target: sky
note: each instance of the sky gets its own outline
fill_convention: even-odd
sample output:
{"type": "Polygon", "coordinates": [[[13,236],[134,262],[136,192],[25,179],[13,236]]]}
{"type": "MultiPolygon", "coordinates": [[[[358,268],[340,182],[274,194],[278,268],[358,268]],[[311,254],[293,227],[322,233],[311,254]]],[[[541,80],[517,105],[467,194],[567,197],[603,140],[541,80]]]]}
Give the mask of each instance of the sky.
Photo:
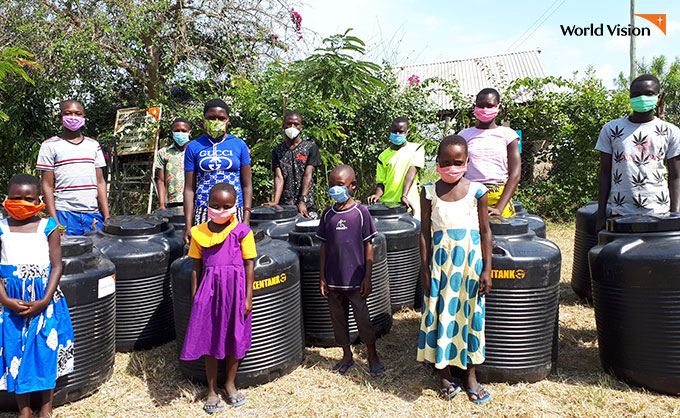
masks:
{"type": "MultiPolygon", "coordinates": [[[[507,0],[467,1],[447,0],[309,0],[295,9],[301,13],[303,28],[317,34],[305,37],[305,47],[311,50],[321,38],[353,27],[352,33],[366,42],[370,50],[369,59],[379,63],[385,60],[394,66],[437,62],[501,54],[516,51],[524,51],[539,48],[547,75],[570,76],[575,71],[582,73],[591,64],[596,71],[596,75],[609,86],[614,86],[613,80],[620,72],[629,73],[629,37],[609,36],[606,25],[628,25],[630,21],[630,0],[547,0],[543,1],[507,0]],[[591,23],[605,25],[605,36],[564,36],[559,25],[590,26],[591,23]]],[[[636,26],[650,28],[651,36],[637,37],[637,60],[650,61],[652,57],[664,54],[668,58],[680,56],[680,0],[636,0],[636,13],[665,13],[667,18],[667,31],[665,36],[657,26],[636,16],[636,26]]]]}

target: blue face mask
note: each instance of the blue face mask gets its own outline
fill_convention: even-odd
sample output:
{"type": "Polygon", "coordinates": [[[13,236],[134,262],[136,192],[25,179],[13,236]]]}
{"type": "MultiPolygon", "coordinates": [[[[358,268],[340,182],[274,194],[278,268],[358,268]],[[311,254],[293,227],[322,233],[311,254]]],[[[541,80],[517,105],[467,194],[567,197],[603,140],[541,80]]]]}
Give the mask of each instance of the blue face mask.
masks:
{"type": "Polygon", "coordinates": [[[344,186],[333,186],[328,189],[329,194],[332,199],[340,203],[347,201],[350,197],[348,192],[348,188],[344,186]]]}
{"type": "Polygon", "coordinates": [[[188,143],[190,139],[189,133],[185,132],[173,132],[173,138],[176,144],[181,147],[188,143]]]}
{"type": "Polygon", "coordinates": [[[390,133],[390,141],[395,145],[401,145],[406,142],[406,140],[407,134],[400,134],[390,133]]]}

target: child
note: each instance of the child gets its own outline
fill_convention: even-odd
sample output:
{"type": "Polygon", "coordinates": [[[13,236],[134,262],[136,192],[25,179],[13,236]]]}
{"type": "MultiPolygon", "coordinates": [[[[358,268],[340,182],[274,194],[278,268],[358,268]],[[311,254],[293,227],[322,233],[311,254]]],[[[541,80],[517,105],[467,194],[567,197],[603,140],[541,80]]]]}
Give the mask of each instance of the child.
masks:
{"type": "Polygon", "coordinates": [[[383,378],[385,368],[380,362],[376,349],[376,340],[366,301],[372,290],[371,280],[373,257],[372,238],[378,234],[367,209],[353,200],[350,195],[356,187],[355,171],[348,165],[340,165],[333,170],[329,177],[329,195],[337,202],[322,213],[316,236],[322,241],[320,253],[320,289],[322,296],[328,300],[329,307],[336,343],[343,348],[343,358],[334,368],[335,373],[344,375],[354,363],[350,347],[348,318],[349,314],[349,304],[351,303],[361,339],[367,346],[370,375],[375,378],[383,378]]]}
{"type": "Polygon", "coordinates": [[[654,112],[660,89],[660,82],[654,75],[646,74],[638,77],[630,84],[630,101],[634,112],[630,116],[608,122],[601,130],[595,149],[600,152],[598,215],[596,227],[598,231],[605,227],[607,200],[618,215],[676,212],[680,209],[680,132],[678,127],[655,117],[654,112]],[[663,161],[667,161],[668,171],[663,161]],[[668,182],[665,180],[668,172],[668,182]]]}
{"type": "Polygon", "coordinates": [[[486,88],[477,93],[474,114],[478,122],[476,126],[465,129],[457,134],[466,139],[469,152],[469,168],[465,175],[466,179],[484,184],[488,190],[489,214],[507,217],[515,217],[515,212],[512,198],[520,181],[521,171],[521,159],[519,149],[519,136],[513,129],[496,125],[495,119],[499,111],[500,94],[494,88],[486,88]]]}
{"type": "Polygon", "coordinates": [[[208,385],[208,394],[204,409],[208,414],[224,410],[216,391],[216,383],[218,368],[218,360],[226,358],[227,378],[225,389],[229,406],[242,406],[247,398],[236,389],[234,382],[239,362],[251,347],[251,318],[254,272],[255,244],[253,234],[249,227],[239,222],[235,216],[237,208],[237,193],[234,187],[227,183],[218,183],[210,189],[207,214],[211,220],[192,228],[191,243],[188,255],[194,259],[192,274],[192,291],[194,302],[180,359],[190,361],[205,356],[205,366],[208,385]]]}
{"type": "Polygon", "coordinates": [[[173,144],[158,150],[154,169],[157,170],[156,182],[159,198],[159,209],[166,209],[166,200],[169,206],[181,206],[183,201],[184,183],[184,152],[190,140],[191,130],[190,124],[188,120],[184,118],[177,118],[172,122],[171,131],[173,144]]]}
{"type": "Polygon", "coordinates": [[[292,111],[285,114],[283,122],[284,140],[272,150],[272,169],[274,173],[274,187],[273,200],[264,205],[296,205],[300,214],[305,217],[316,219],[318,215],[314,199],[313,173],[315,168],[321,165],[321,159],[316,143],[301,139],[302,121],[300,113],[292,111]]]}
{"type": "Polygon", "coordinates": [[[83,136],[81,129],[85,122],[84,108],[77,100],[68,100],[61,104],[59,118],[64,126],[61,135],[45,140],[41,145],[37,161],[36,168],[42,172],[42,190],[48,214],[57,220],[66,235],[83,235],[88,232],[101,228],[104,222],[109,216],[107,197],[107,187],[102,170],[106,163],[99,144],[96,140],[83,136]]]}
{"type": "Polygon", "coordinates": [[[419,219],[420,215],[419,201],[417,187],[412,186],[418,182],[418,170],[423,168],[425,159],[424,149],[421,144],[406,141],[408,135],[409,121],[403,117],[396,117],[390,127],[390,147],[379,155],[376,170],[376,193],[367,198],[367,203],[373,204],[379,201],[394,204],[404,204],[410,209],[414,217],[419,219]]]}
{"type": "Polygon", "coordinates": [[[3,204],[10,218],[0,221],[0,244],[1,250],[0,273],[2,280],[0,291],[0,364],[2,370],[0,389],[15,393],[21,418],[33,416],[30,405],[30,392],[41,392],[40,417],[49,417],[52,413],[52,400],[57,378],[73,371],[74,338],[71,320],[66,301],[58,285],[62,274],[62,264],[59,232],[54,233],[58,225],[54,218],[42,219],[37,215],[46,205],[39,200],[40,184],[36,177],[26,174],[17,174],[10,179],[7,199],[3,204]]]}
{"type": "Polygon", "coordinates": [[[422,216],[421,221],[421,255],[422,265],[431,267],[423,270],[423,286],[425,297],[417,357],[418,361],[433,364],[440,372],[443,396],[449,400],[461,390],[460,381],[453,381],[450,366],[465,370],[464,386],[471,401],[475,403],[487,403],[491,397],[476,380],[475,366],[484,362],[484,295],[489,293],[492,285],[490,274],[491,269],[492,239],[489,223],[487,204],[487,191],[484,185],[462,178],[467,168],[467,145],[465,139],[457,135],[444,137],[439,146],[437,158],[437,168],[442,180],[424,185],[421,195],[422,216]]]}
{"type": "Polygon", "coordinates": [[[252,199],[252,176],[250,156],[246,143],[241,139],[226,133],[229,123],[229,107],[222,99],[210,99],[204,106],[204,126],[206,134],[190,142],[185,151],[184,172],[185,170],[184,203],[185,220],[187,227],[185,234],[185,242],[189,244],[190,230],[189,225],[197,225],[207,221],[208,196],[211,189],[217,183],[226,182],[233,185],[237,193],[236,214],[237,220],[249,224],[252,199]]]}

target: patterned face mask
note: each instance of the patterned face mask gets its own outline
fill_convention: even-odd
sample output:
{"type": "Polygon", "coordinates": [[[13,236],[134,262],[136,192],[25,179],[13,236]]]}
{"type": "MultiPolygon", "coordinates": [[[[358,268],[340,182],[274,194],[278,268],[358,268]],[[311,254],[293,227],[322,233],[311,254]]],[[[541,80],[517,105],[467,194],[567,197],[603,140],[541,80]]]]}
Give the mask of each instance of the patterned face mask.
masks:
{"type": "Polygon", "coordinates": [[[226,121],[214,120],[205,120],[206,131],[207,135],[214,139],[216,139],[223,135],[226,131],[226,121]]]}

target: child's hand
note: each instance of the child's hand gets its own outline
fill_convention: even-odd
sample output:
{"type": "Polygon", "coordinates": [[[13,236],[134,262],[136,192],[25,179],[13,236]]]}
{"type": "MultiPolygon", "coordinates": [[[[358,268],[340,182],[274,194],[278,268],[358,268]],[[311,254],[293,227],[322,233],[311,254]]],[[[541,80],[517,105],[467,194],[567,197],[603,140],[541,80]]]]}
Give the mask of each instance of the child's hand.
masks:
{"type": "Polygon", "coordinates": [[[490,272],[486,271],[483,271],[480,277],[479,282],[479,294],[481,295],[485,295],[490,293],[492,286],[492,280],[490,276],[490,272]]]}
{"type": "Polygon", "coordinates": [[[364,278],[361,283],[360,288],[360,294],[363,299],[365,299],[369,296],[372,291],[372,284],[370,278],[364,278]]]}
{"type": "Polygon", "coordinates": [[[320,282],[320,291],[322,296],[326,299],[328,299],[328,290],[326,281],[323,279],[321,279],[320,282]]]}
{"type": "Polygon", "coordinates": [[[23,302],[27,309],[17,313],[20,315],[27,317],[32,317],[38,314],[44,310],[50,302],[45,302],[41,300],[32,302],[23,302]]]}
{"type": "Polygon", "coordinates": [[[425,269],[421,269],[421,276],[423,283],[423,293],[425,297],[425,298],[429,297],[431,288],[431,274],[429,268],[423,268],[425,269]]]}
{"type": "Polygon", "coordinates": [[[252,299],[250,298],[246,298],[245,307],[245,316],[247,317],[252,311],[252,299]]]}
{"type": "Polygon", "coordinates": [[[379,200],[380,197],[378,195],[374,194],[367,197],[367,202],[369,205],[376,204],[379,200]]]}
{"type": "Polygon", "coordinates": [[[401,204],[406,206],[411,212],[411,214],[415,213],[415,208],[406,196],[402,196],[401,199],[401,204]]]}
{"type": "Polygon", "coordinates": [[[488,207],[488,214],[491,216],[502,216],[502,213],[498,208],[488,207]]]}
{"type": "Polygon", "coordinates": [[[28,306],[27,306],[25,301],[19,299],[9,298],[3,305],[14,312],[20,314],[24,311],[28,309],[28,306]]]}

